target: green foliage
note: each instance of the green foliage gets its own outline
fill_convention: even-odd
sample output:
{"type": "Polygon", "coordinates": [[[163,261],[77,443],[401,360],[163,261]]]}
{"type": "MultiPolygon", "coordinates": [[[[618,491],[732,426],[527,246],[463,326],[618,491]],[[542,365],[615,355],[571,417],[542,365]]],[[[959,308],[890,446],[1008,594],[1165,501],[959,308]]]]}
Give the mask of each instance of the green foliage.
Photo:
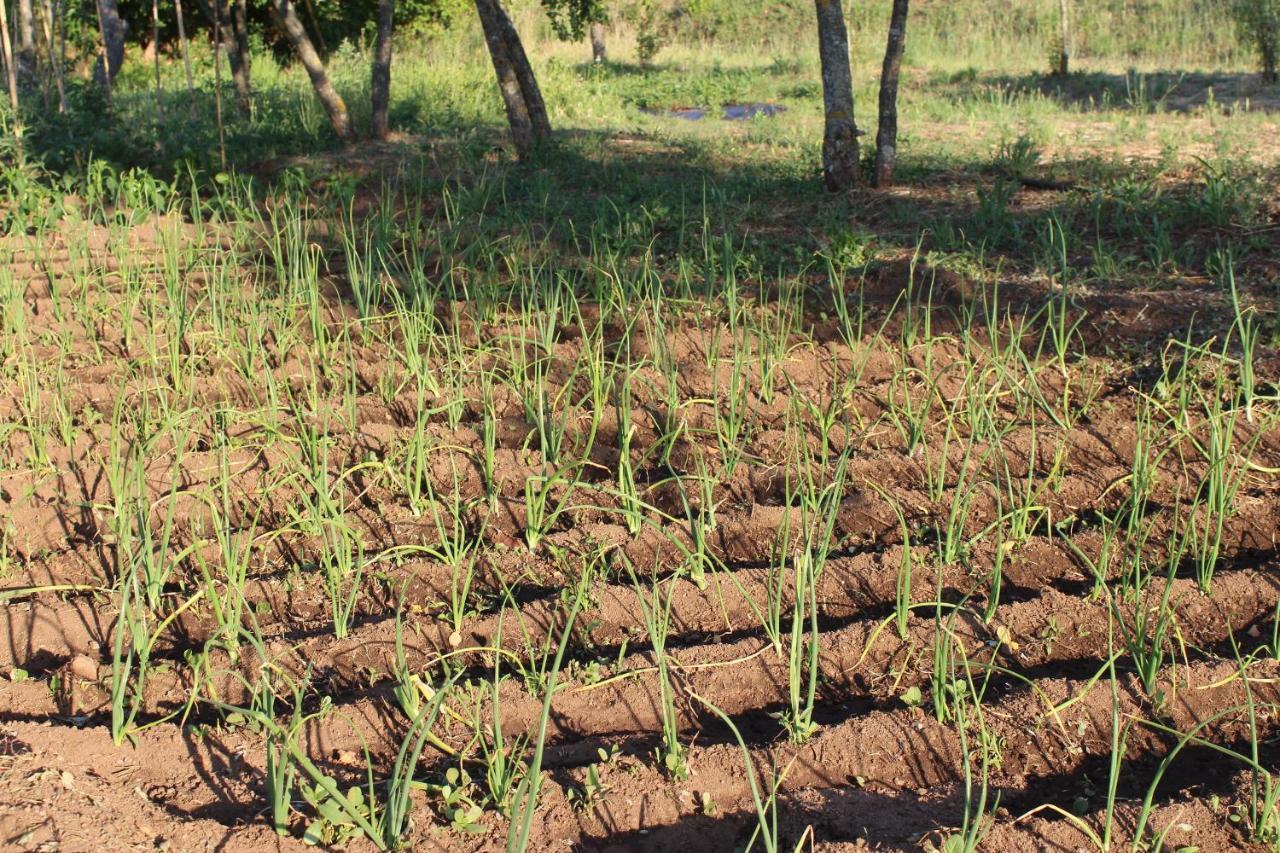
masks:
{"type": "Polygon", "coordinates": [[[636,28],[637,54],[642,63],[648,64],[655,58],[662,48],[668,45],[674,36],[676,16],[663,8],[657,0],[640,0],[628,9],[625,19],[636,28]]]}
{"type": "MultiPolygon", "coordinates": [[[[304,18],[305,25],[319,30],[321,38],[331,47],[346,41],[368,41],[372,39],[378,0],[313,0],[315,19],[304,18]]],[[[454,24],[461,16],[474,13],[470,0],[397,0],[395,7],[395,21],[398,29],[420,32],[444,29],[454,24]]],[[[263,24],[269,26],[269,19],[264,19],[263,24]]]]}
{"type": "MultiPolygon", "coordinates": [[[[346,40],[360,40],[372,31],[378,0],[312,0],[311,4],[297,3],[304,24],[325,46],[334,47],[346,40]]],[[[473,8],[470,0],[397,0],[395,11],[397,28],[417,32],[438,30],[449,27],[473,8]]],[[[76,0],[62,6],[69,48],[84,54],[94,53],[98,38],[95,0],[76,0]]],[[[127,26],[127,40],[136,43],[149,43],[152,37],[152,0],[118,0],[119,11],[127,26]]],[[[273,25],[267,0],[247,0],[250,35],[287,51],[273,25]]],[[[174,0],[159,0],[158,7],[160,41],[163,49],[173,53],[178,49],[177,9],[174,0]]],[[[203,15],[200,2],[183,3],[185,28],[194,45],[199,39],[196,34],[211,31],[214,23],[203,15]]],[[[123,70],[127,73],[134,65],[147,74],[152,73],[144,64],[127,62],[123,70]]]]}
{"type": "Polygon", "coordinates": [[[1280,61],[1280,0],[1234,0],[1231,6],[1241,40],[1255,51],[1262,68],[1263,74],[1268,81],[1275,82],[1279,79],[1278,68],[1280,61]]]}
{"type": "Polygon", "coordinates": [[[684,0],[668,5],[672,17],[679,22],[680,31],[696,41],[736,39],[756,40],[774,32],[806,28],[812,25],[813,6],[806,0],[770,0],[766,2],[723,0],[684,0]]]}
{"type": "Polygon", "coordinates": [[[605,23],[609,19],[604,0],[540,0],[553,30],[561,40],[574,41],[582,39],[588,26],[593,23],[605,23]]]}

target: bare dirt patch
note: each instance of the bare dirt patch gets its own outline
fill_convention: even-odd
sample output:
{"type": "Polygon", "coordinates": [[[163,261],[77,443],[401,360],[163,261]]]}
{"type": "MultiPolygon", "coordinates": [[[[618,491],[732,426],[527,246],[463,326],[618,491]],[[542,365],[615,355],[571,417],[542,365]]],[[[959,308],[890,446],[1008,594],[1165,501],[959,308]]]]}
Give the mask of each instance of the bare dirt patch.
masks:
{"type": "Polygon", "coordinates": [[[928,265],[894,261],[789,295],[571,303],[554,287],[497,301],[435,300],[427,307],[358,320],[345,279],[323,280],[308,304],[259,245],[228,260],[232,238],[165,222],[124,233],[93,225],[36,258],[21,240],[8,247],[26,343],[10,355],[37,373],[0,388],[5,466],[0,475],[6,606],[0,617],[0,835],[16,849],[96,850],[110,837],[143,848],[244,850],[296,846],[318,809],[296,790],[279,837],[269,827],[264,734],[231,712],[272,696],[278,716],[307,715],[294,732],[300,750],[342,788],[384,782],[411,727],[403,688],[455,680],[418,767],[409,840],[425,849],[500,849],[508,823],[487,779],[496,750],[517,761],[537,733],[555,647],[573,617],[545,731],[544,788],[531,828],[534,849],[723,849],[747,843],[758,824],[752,784],[775,785],[780,837],[828,848],[938,844],[977,819],[990,849],[1077,848],[1111,816],[1120,837],[1137,827],[1204,851],[1249,847],[1251,781],[1237,752],[1272,770],[1277,678],[1274,660],[1280,434],[1272,407],[1278,360],[1262,345],[1246,414],[1236,350],[1220,348],[1236,318],[1222,290],[1081,292],[1072,301],[1027,278],[992,284],[928,265]],[[797,687],[798,671],[816,673],[811,730],[792,738],[797,687]],[[830,540],[817,549],[801,546],[829,492],[830,540]],[[652,637],[642,613],[657,600],[669,608],[667,637],[652,637]],[[682,771],[662,762],[664,723],[681,742],[682,771]],[[1215,515],[1205,494],[1235,476],[1226,508],[1215,515]],[[174,288],[167,240],[191,248],[174,288]],[[811,590],[796,578],[810,551],[823,553],[811,590]],[[175,304],[150,308],[175,292],[188,301],[183,328],[171,327],[175,304]],[[1158,780],[1160,761],[1191,731],[1197,738],[1158,780]],[[135,715],[116,746],[110,727],[121,706],[135,715]],[[166,573],[151,585],[137,573],[157,554],[166,573]],[[1115,744],[1119,771],[1110,810],[1106,786],[1115,744]],[[988,814],[974,814],[974,786],[987,792],[988,814]],[[1230,422],[1224,457],[1209,451],[1230,422]],[[567,595],[586,573],[580,608],[567,595]]]}

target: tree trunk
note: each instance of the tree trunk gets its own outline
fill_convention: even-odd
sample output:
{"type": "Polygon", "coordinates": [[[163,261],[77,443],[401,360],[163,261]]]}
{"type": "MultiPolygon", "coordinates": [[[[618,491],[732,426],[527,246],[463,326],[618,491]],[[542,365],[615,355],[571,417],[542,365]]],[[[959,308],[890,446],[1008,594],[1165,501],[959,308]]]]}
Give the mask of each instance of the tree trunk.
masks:
{"type": "Polygon", "coordinates": [[[878,128],[876,142],[876,157],[874,183],[876,187],[887,187],[892,185],[897,153],[897,97],[900,71],[905,42],[905,32],[908,20],[909,0],[894,0],[880,83],[878,128]]]}
{"type": "Polygon", "coordinates": [[[32,0],[17,0],[17,40],[16,55],[18,75],[23,83],[30,84],[35,81],[38,56],[35,21],[32,0]]]}
{"type": "Polygon", "coordinates": [[[248,114],[252,109],[251,60],[249,38],[247,5],[246,0],[236,0],[230,9],[232,27],[236,49],[229,57],[233,79],[236,87],[238,105],[241,111],[248,114]]]}
{"type": "Polygon", "coordinates": [[[181,0],[175,0],[175,12],[176,22],[186,79],[188,98],[194,115],[195,105],[193,72],[191,63],[189,45],[186,32],[184,15],[181,0]]]}
{"type": "Polygon", "coordinates": [[[224,23],[219,28],[221,34],[218,42],[228,58],[234,84],[236,88],[238,108],[244,113],[249,113],[252,105],[252,94],[246,8],[243,0],[197,0],[202,12],[211,22],[216,18],[224,23]],[[217,10],[212,6],[213,2],[218,4],[217,10]]]}
{"type": "Polygon", "coordinates": [[[121,18],[116,0],[96,0],[103,51],[95,67],[94,78],[97,83],[109,89],[114,82],[124,61],[127,23],[121,18]]]}
{"type": "Polygon", "coordinates": [[[53,75],[59,98],[59,113],[65,113],[66,107],[65,87],[63,77],[62,56],[58,55],[54,37],[56,20],[54,6],[51,0],[43,0],[43,28],[51,71],[53,75]]]}
{"type": "Polygon", "coordinates": [[[327,113],[334,132],[344,144],[352,144],[356,139],[345,103],[330,81],[320,57],[297,14],[291,0],[272,0],[271,9],[277,24],[288,37],[299,59],[308,73],[317,96],[327,113]]]}
{"type": "Polygon", "coordinates": [[[541,93],[515,27],[498,0],[476,0],[476,6],[505,105],[513,141],[520,157],[527,157],[539,141],[550,136],[551,128],[541,93]]]}
{"type": "Polygon", "coordinates": [[[849,189],[858,183],[859,162],[858,143],[858,132],[854,118],[854,107],[848,36],[840,0],[816,0],[816,8],[824,103],[825,124],[823,150],[823,177],[828,190],[837,192],[849,189]]]}
{"type": "Polygon", "coordinates": [[[384,140],[389,136],[389,110],[392,52],[392,35],[394,24],[394,0],[379,0],[377,12],[377,34],[371,76],[372,124],[372,134],[375,139],[384,140]]]}
{"type": "Polygon", "coordinates": [[[593,59],[594,63],[602,63],[607,62],[607,48],[605,39],[606,35],[605,27],[602,22],[591,22],[589,29],[589,35],[591,43],[593,59]]]}
{"type": "Polygon", "coordinates": [[[15,127],[21,128],[19,109],[18,87],[15,58],[11,51],[12,42],[5,0],[0,0],[0,57],[3,61],[6,74],[7,89],[15,127]]]}
{"type": "Polygon", "coordinates": [[[154,68],[155,88],[155,95],[157,111],[156,119],[158,128],[160,121],[160,117],[163,111],[161,67],[159,53],[159,41],[160,25],[158,0],[152,0],[151,8],[152,14],[152,39],[150,49],[152,56],[154,68]]]}
{"type": "Polygon", "coordinates": [[[520,36],[511,19],[499,0],[486,0],[496,11],[496,21],[509,50],[522,93],[527,104],[537,138],[542,139],[550,136],[551,128],[544,101],[534,72],[524,49],[520,36]]]}
{"type": "Polygon", "coordinates": [[[312,0],[303,0],[304,4],[312,30],[315,35],[316,46],[318,47],[318,53],[326,64],[329,57],[329,51],[326,43],[324,39],[321,27],[313,5],[312,0]]]}
{"type": "Polygon", "coordinates": [[[1068,0],[1059,0],[1060,22],[1060,48],[1054,71],[1056,75],[1064,77],[1069,74],[1070,58],[1072,50],[1068,4],[1068,0]]]}

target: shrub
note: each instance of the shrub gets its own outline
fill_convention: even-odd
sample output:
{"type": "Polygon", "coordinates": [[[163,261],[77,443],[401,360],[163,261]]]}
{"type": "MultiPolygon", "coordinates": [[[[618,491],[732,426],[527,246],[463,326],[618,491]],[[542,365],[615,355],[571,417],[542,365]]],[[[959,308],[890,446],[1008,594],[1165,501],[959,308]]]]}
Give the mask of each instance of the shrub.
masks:
{"type": "Polygon", "coordinates": [[[1241,39],[1251,44],[1257,52],[1261,62],[1264,79],[1271,83],[1279,80],[1277,67],[1280,62],[1280,0],[1234,0],[1232,8],[1241,39]]]}

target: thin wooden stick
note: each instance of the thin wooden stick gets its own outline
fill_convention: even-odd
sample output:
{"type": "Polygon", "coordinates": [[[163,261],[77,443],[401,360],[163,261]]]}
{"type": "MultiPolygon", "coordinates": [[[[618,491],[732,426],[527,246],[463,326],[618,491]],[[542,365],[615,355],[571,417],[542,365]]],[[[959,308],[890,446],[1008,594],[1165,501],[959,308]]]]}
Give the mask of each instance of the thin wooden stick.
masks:
{"type": "Polygon", "coordinates": [[[58,39],[57,65],[59,86],[62,99],[62,111],[65,112],[65,94],[63,87],[65,76],[66,38],[66,23],[64,17],[63,0],[53,0],[54,21],[58,24],[55,29],[58,39]]]}
{"type": "Polygon", "coordinates": [[[159,52],[159,43],[160,25],[158,0],[152,0],[152,48],[154,63],[156,106],[157,110],[157,127],[159,127],[163,110],[162,97],[161,66],[159,52]]]}
{"type": "Polygon", "coordinates": [[[192,67],[190,57],[189,46],[185,28],[184,15],[181,0],[175,0],[175,7],[177,26],[185,71],[188,95],[192,97],[191,106],[194,115],[194,87],[192,67]]]}
{"type": "Polygon", "coordinates": [[[219,137],[219,149],[221,170],[225,172],[227,168],[227,164],[221,93],[221,48],[222,42],[220,9],[222,0],[214,0],[214,51],[215,73],[215,113],[219,137]]]}

